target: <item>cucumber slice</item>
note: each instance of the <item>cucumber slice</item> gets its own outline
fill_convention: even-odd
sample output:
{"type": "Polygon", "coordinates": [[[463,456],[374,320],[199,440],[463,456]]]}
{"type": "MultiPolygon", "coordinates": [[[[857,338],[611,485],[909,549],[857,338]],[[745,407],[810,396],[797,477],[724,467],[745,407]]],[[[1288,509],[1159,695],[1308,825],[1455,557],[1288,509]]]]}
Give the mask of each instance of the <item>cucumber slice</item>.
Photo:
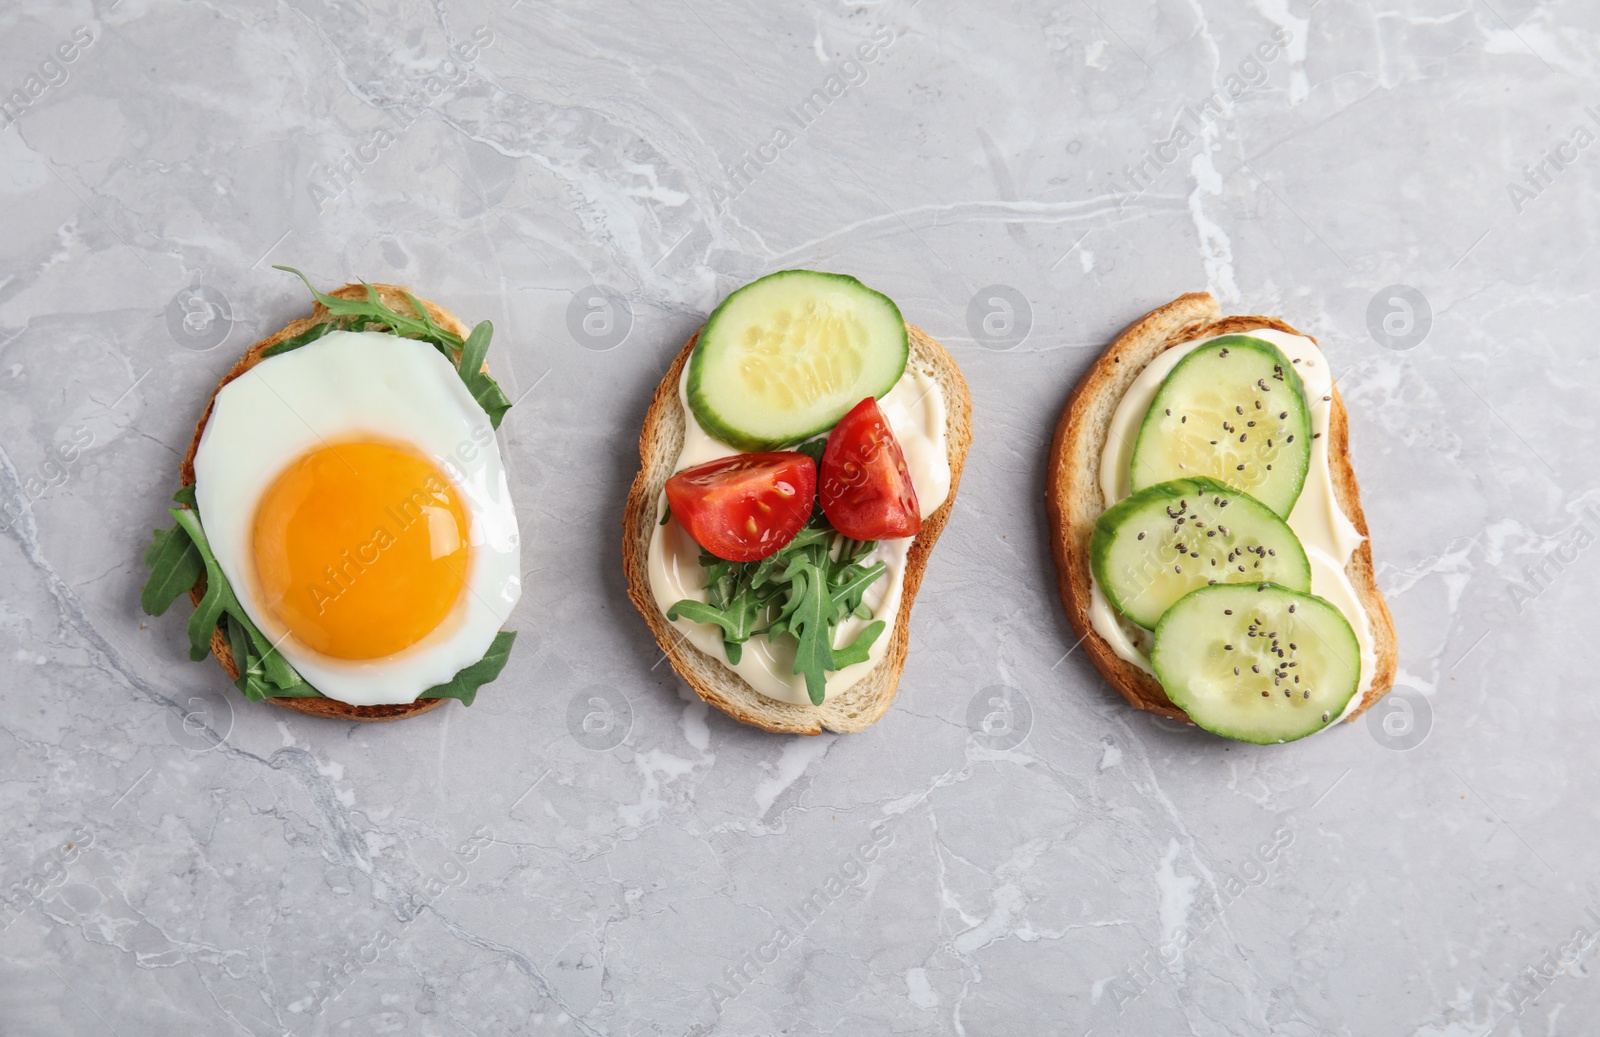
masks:
{"type": "Polygon", "coordinates": [[[1108,509],[1097,522],[1090,543],[1092,573],[1113,606],[1137,624],[1151,630],[1172,605],[1194,589],[1214,584],[1272,582],[1303,593],[1311,589],[1311,572],[1303,546],[1284,520],[1254,498],[1210,478],[1172,480],[1143,490],[1108,509]]]}
{"type": "Polygon", "coordinates": [[[793,444],[831,429],[850,409],[869,396],[880,397],[889,392],[904,372],[909,348],[906,325],[893,301],[846,275],[792,269],[763,277],[730,294],[709,318],[690,357],[687,390],[689,404],[700,425],[714,437],[741,451],[769,450],[793,444]]]}
{"type": "Polygon", "coordinates": [[[1202,588],[1184,597],[1168,611],[1155,628],[1152,664],[1168,696],[1202,728],[1226,737],[1262,745],[1291,741],[1321,730],[1339,717],[1362,681],[1360,647],[1348,620],[1324,599],[1267,583],[1259,585],[1220,585],[1202,588]]]}
{"type": "Polygon", "coordinates": [[[1131,481],[1134,492],[1177,477],[1210,476],[1250,494],[1281,516],[1288,516],[1300,494],[1309,468],[1312,428],[1302,383],[1288,359],[1271,343],[1241,334],[1215,339],[1185,356],[1165,378],[1141,425],[1132,456],[1131,481]]]}

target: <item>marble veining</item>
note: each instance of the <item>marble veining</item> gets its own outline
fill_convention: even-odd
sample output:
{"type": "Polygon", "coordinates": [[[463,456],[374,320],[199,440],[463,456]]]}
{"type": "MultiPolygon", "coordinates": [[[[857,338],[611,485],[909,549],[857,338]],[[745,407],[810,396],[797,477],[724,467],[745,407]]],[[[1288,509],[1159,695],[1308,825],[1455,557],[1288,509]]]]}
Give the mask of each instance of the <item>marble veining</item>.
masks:
{"type": "Polygon", "coordinates": [[[1600,1018],[1593,747],[1600,719],[1585,669],[1600,540],[1599,362],[1590,344],[1600,197],[1600,18],[1578,1],[943,3],[794,4],[323,0],[241,4],[22,0],[0,11],[0,921],[0,1034],[482,1034],[1165,1033],[1453,1037],[1593,1033],[1600,1018]],[[302,285],[272,265],[296,265],[323,286],[359,277],[403,284],[497,330],[489,364],[516,403],[499,433],[524,536],[524,585],[511,666],[468,710],[455,704],[398,725],[327,724],[242,699],[212,664],[187,660],[184,604],[155,620],[138,611],[144,545],[164,515],[202,400],[247,345],[309,309],[302,285]],[[732,724],[681,686],[623,594],[618,527],[643,411],[672,356],[724,293],[753,276],[794,265],[849,271],[882,290],[957,356],[973,389],[976,434],[955,510],[914,610],[911,658],[890,715],[854,737],[778,738],[732,724]],[[1155,304],[1205,288],[1233,312],[1278,314],[1319,340],[1339,376],[1379,572],[1402,642],[1398,690],[1367,718],[1292,747],[1249,748],[1128,710],[1080,654],[1056,596],[1041,495],[1051,428],[1074,382],[1116,330],[1155,304]]]}

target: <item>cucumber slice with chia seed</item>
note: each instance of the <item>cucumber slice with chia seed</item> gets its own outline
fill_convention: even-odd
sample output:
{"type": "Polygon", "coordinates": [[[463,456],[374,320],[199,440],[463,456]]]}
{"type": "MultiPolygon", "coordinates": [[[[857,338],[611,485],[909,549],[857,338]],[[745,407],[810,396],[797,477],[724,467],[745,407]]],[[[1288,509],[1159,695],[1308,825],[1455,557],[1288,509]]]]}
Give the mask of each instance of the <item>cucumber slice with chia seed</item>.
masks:
{"type": "Polygon", "coordinates": [[[1282,518],[1252,497],[1210,478],[1172,480],[1143,490],[1109,508],[1097,522],[1089,545],[1092,573],[1112,605],[1137,624],[1151,630],[1173,604],[1193,590],[1213,584],[1273,582],[1301,592],[1310,590],[1311,571],[1301,542],[1282,518]]]}
{"type": "Polygon", "coordinates": [[[730,294],[708,319],[689,360],[687,398],[695,417],[708,433],[740,451],[768,450],[790,445],[829,430],[862,399],[886,395],[903,374],[909,353],[907,330],[899,309],[890,299],[846,275],[792,269],[763,277],[730,294]]]}
{"type": "Polygon", "coordinates": [[[1311,423],[1303,386],[1290,361],[1270,342],[1244,335],[1228,335],[1209,342],[1188,353],[1166,376],[1139,430],[1132,457],[1131,482],[1134,492],[1176,478],[1208,476],[1248,493],[1281,516],[1288,517],[1304,485],[1310,463],[1311,423]]]}
{"type": "Polygon", "coordinates": [[[1336,721],[1361,684],[1360,646],[1347,618],[1326,600],[1269,583],[1202,587],[1179,600],[1162,618],[1155,630],[1151,662],[1167,695],[1199,726],[1218,735],[1259,744],[1286,742],[1310,735],[1336,721]]]}

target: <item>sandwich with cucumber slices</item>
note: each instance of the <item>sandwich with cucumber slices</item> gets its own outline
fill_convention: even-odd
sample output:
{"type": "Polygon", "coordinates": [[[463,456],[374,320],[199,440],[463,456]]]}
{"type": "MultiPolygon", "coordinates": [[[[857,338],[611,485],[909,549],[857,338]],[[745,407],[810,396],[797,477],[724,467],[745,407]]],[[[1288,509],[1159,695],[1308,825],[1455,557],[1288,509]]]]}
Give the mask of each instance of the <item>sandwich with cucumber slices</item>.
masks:
{"type": "Polygon", "coordinates": [[[1184,295],[1140,318],[1117,338],[1077,384],[1056,429],[1048,476],[1047,502],[1061,595],[1082,647],[1108,681],[1136,708],[1191,722],[1221,736],[1261,744],[1293,741],[1355,717],[1391,689],[1398,659],[1391,616],[1375,582],[1368,530],[1348,452],[1347,414],[1326,359],[1314,340],[1274,317],[1224,316],[1209,293],[1184,295]]]}
{"type": "Polygon", "coordinates": [[[948,520],[970,440],[970,396],[957,364],[938,342],[905,321],[894,302],[848,275],[790,269],[763,277],[730,294],[678,354],[653,397],[640,437],[641,466],[626,503],[623,557],[631,596],[675,670],[705,701],[742,722],[778,733],[855,732],[881,718],[894,696],[906,658],[911,607],[935,542],[948,520]]]}

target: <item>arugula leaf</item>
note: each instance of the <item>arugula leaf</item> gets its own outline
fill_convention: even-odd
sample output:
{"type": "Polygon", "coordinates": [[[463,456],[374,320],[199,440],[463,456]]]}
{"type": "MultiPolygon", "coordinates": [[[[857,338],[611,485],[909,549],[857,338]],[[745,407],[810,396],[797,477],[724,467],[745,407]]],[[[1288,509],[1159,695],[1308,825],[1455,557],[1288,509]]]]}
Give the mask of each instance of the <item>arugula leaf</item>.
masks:
{"type": "Polygon", "coordinates": [[[207,585],[206,593],[191,619],[188,628],[191,643],[190,658],[197,661],[204,658],[210,650],[211,633],[225,613],[232,616],[243,628],[260,660],[264,677],[279,688],[291,689],[303,683],[303,679],[275,648],[248,617],[211,550],[199,519],[198,511],[190,509],[170,509],[180,529],[193,543],[204,563],[207,585]]]}
{"type": "MultiPolygon", "coordinates": [[[[191,659],[203,659],[210,649],[210,633],[225,615],[235,618],[247,635],[255,654],[261,658],[263,672],[279,686],[289,689],[304,682],[301,677],[273,647],[248,618],[211,552],[196,511],[192,509],[170,509],[178,525],[173,529],[156,532],[155,539],[146,555],[146,561],[162,563],[160,568],[154,568],[142,595],[142,603],[151,614],[158,615],[176,598],[175,594],[161,602],[187,572],[188,563],[180,559],[192,554],[198,565],[187,585],[191,588],[204,572],[207,590],[190,623],[191,659]],[[160,605],[159,610],[151,611],[151,605],[160,605]]],[[[192,493],[181,491],[175,497],[192,499],[192,493]]]]}
{"type": "Polygon", "coordinates": [[[490,321],[482,321],[474,327],[463,345],[457,364],[459,375],[480,406],[490,418],[491,425],[498,428],[501,419],[512,404],[493,378],[482,370],[493,329],[490,321]]]}
{"type": "Polygon", "coordinates": [[[254,655],[248,635],[236,617],[229,615],[225,617],[225,630],[231,652],[240,675],[233,683],[251,701],[258,701],[265,697],[264,680],[259,667],[259,660],[251,657],[254,655]]]}
{"type": "Polygon", "coordinates": [[[340,322],[324,322],[315,324],[301,333],[286,339],[263,351],[262,358],[268,358],[292,351],[320,338],[333,331],[343,330],[340,322]]]}
{"type": "Polygon", "coordinates": [[[865,591],[876,579],[887,571],[886,563],[880,562],[870,567],[865,567],[853,564],[845,566],[840,572],[839,577],[831,585],[830,590],[834,606],[843,615],[855,614],[862,605],[865,591]]]}
{"type": "Polygon", "coordinates": [[[450,682],[432,688],[422,693],[418,698],[457,698],[466,706],[471,706],[479,688],[497,678],[507,662],[516,634],[511,631],[502,631],[497,634],[483,658],[479,661],[457,672],[450,682]]]}
{"type": "Polygon", "coordinates": [[[868,661],[870,648],[887,626],[881,619],[870,624],[845,648],[834,650],[833,657],[835,668],[840,669],[849,665],[868,661]]]}
{"type": "Polygon", "coordinates": [[[793,672],[804,676],[808,694],[813,705],[821,705],[825,696],[825,672],[835,668],[831,639],[837,616],[821,566],[802,554],[793,559],[784,576],[790,584],[790,597],[784,609],[788,632],[798,640],[793,672]]]}
{"type": "Polygon", "coordinates": [[[277,652],[272,652],[270,659],[277,659],[275,663],[264,657],[259,645],[252,636],[248,620],[243,620],[231,613],[225,615],[225,630],[239,676],[233,683],[251,702],[271,697],[321,697],[320,693],[302,679],[288,687],[281,687],[273,683],[268,673],[269,667],[276,669],[277,665],[287,666],[277,652]]]}
{"type": "Polygon", "coordinates": [[[273,268],[294,274],[303,281],[316,299],[330,314],[361,319],[388,327],[398,334],[420,338],[441,345],[448,343],[447,355],[453,360],[463,344],[460,337],[440,327],[426,316],[425,308],[413,302],[422,317],[404,315],[386,306],[372,285],[366,283],[367,299],[347,299],[319,292],[303,273],[291,267],[277,265],[273,268]]]}
{"type": "Polygon", "coordinates": [[[765,588],[757,577],[759,569],[748,564],[733,563],[703,552],[699,558],[706,571],[708,602],[702,603],[692,599],[684,599],[674,604],[667,612],[669,620],[681,616],[691,621],[716,625],[724,631],[724,651],[730,663],[737,665],[742,657],[742,645],[752,634],[756,622],[770,597],[776,593],[776,588],[765,588]]]}
{"type": "Polygon", "coordinates": [[[190,617],[187,629],[190,640],[190,657],[194,662],[204,659],[212,650],[211,642],[212,634],[224,615],[230,590],[224,581],[208,582],[206,592],[190,617]]]}
{"type": "Polygon", "coordinates": [[[177,528],[154,531],[154,539],[144,554],[144,562],[152,571],[141,595],[141,607],[148,615],[159,616],[182,594],[192,588],[206,568],[198,550],[187,534],[177,528]]]}
{"type": "Polygon", "coordinates": [[[493,331],[492,323],[486,320],[478,323],[472,330],[464,343],[457,361],[461,376],[471,390],[474,377],[480,373],[485,361],[488,347],[493,331]]]}
{"type": "Polygon", "coordinates": [[[748,638],[753,617],[743,607],[749,595],[744,591],[736,604],[720,607],[690,599],[680,600],[668,609],[667,616],[669,620],[684,618],[694,622],[716,625],[723,629],[725,641],[736,644],[741,643],[748,638]]]}
{"type": "MultiPolygon", "coordinates": [[[[455,338],[454,333],[448,332],[436,323],[432,318],[426,306],[409,291],[403,293],[415,312],[421,319],[430,332],[430,336],[438,340],[446,337],[455,338]]],[[[380,302],[374,289],[368,284],[369,299],[380,302]]]]}
{"type": "Polygon", "coordinates": [[[803,550],[821,544],[830,546],[836,535],[831,526],[824,524],[820,526],[813,525],[803,528],[779,553],[803,550]]]}
{"type": "Polygon", "coordinates": [[[178,526],[169,532],[168,545],[177,537],[182,537],[193,551],[200,564],[200,570],[207,576],[207,590],[191,616],[188,625],[191,659],[197,661],[205,658],[211,649],[211,633],[221,619],[227,597],[232,595],[225,579],[211,578],[219,574],[215,560],[204,541],[203,532],[197,540],[191,527],[199,527],[192,511],[185,509],[169,509],[169,513],[177,517],[178,526]]]}

